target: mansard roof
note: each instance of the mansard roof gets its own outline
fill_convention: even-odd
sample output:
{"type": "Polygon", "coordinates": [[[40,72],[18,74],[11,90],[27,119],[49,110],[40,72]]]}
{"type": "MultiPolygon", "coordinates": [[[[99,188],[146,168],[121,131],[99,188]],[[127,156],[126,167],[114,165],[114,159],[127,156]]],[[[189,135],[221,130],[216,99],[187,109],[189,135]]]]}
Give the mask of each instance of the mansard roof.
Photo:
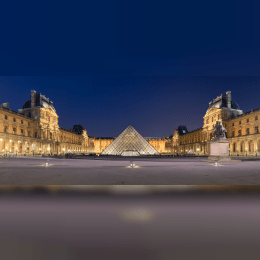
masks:
{"type": "MultiPolygon", "coordinates": [[[[54,109],[53,102],[48,100],[50,99],[48,98],[46,98],[43,94],[42,96],[40,92],[39,94],[36,94],[36,102],[35,106],[45,107],[49,107],[53,109],[56,113],[55,107],[54,109]]],[[[27,101],[23,104],[22,109],[32,108],[31,107],[31,99],[27,101]]]]}
{"type": "MultiPolygon", "coordinates": [[[[227,107],[227,100],[226,95],[222,95],[222,93],[220,96],[215,99],[211,102],[209,103],[209,107],[206,112],[206,113],[212,108],[220,108],[227,107]]],[[[231,109],[241,110],[240,109],[240,108],[238,104],[232,100],[231,101],[231,109]]]]}

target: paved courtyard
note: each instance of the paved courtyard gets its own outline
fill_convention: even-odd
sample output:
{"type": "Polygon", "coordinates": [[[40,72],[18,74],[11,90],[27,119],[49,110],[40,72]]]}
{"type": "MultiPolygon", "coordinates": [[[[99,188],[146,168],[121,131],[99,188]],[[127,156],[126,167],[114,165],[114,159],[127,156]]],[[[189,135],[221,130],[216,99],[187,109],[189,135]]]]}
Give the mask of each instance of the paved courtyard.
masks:
{"type": "Polygon", "coordinates": [[[216,167],[213,163],[202,161],[204,158],[139,158],[134,159],[134,163],[139,167],[133,168],[129,168],[131,158],[114,159],[106,158],[90,158],[72,159],[28,157],[22,158],[14,158],[0,159],[0,185],[260,185],[260,160],[244,160],[240,162],[224,163],[216,167]],[[43,166],[48,159],[49,166],[43,166]]]}

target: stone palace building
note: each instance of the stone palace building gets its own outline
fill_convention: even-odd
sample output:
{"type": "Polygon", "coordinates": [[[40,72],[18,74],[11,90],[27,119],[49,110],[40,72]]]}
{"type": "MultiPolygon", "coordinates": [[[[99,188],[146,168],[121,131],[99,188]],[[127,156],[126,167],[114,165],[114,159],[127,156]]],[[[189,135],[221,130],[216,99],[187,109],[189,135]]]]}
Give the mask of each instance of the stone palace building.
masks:
{"type": "MultiPolygon", "coordinates": [[[[50,154],[57,155],[64,154],[69,152],[77,154],[86,153],[92,153],[101,154],[114,140],[114,138],[97,138],[88,136],[85,128],[78,131],[74,129],[67,130],[59,127],[58,120],[58,116],[52,102],[42,94],[32,90],[30,100],[26,101],[22,107],[16,112],[9,108],[9,103],[3,103],[0,107],[0,155],[16,154],[19,155],[37,155],[50,154]]],[[[191,150],[197,155],[208,155],[210,151],[209,148],[209,143],[212,138],[216,121],[220,121],[227,130],[227,138],[230,142],[230,155],[255,156],[259,154],[260,140],[259,127],[260,109],[252,110],[246,113],[243,112],[236,103],[231,98],[231,93],[229,90],[225,95],[221,95],[209,103],[209,107],[203,117],[204,123],[202,127],[192,131],[188,131],[186,126],[180,126],[176,129],[171,137],[165,138],[144,138],[161,154],[186,154],[191,150]]]]}

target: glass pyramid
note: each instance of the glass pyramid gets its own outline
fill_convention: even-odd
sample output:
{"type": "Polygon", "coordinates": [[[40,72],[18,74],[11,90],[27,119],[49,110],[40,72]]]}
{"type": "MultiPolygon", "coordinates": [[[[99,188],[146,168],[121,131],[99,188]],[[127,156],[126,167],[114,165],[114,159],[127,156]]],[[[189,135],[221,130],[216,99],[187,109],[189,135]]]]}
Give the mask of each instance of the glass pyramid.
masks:
{"type": "Polygon", "coordinates": [[[150,155],[159,155],[158,151],[151,145],[130,125],[100,154],[102,155],[116,155],[129,156],[150,155]]]}

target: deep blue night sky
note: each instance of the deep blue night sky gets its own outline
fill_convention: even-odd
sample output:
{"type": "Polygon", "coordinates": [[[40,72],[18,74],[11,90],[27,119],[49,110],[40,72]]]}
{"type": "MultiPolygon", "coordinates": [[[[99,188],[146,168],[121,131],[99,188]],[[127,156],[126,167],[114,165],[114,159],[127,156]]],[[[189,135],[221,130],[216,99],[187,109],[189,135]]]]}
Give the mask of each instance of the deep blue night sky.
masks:
{"type": "Polygon", "coordinates": [[[9,100],[12,110],[20,109],[24,101],[29,100],[31,88],[41,92],[52,100],[59,116],[60,127],[70,128],[75,124],[81,124],[87,129],[89,136],[116,136],[131,123],[142,135],[156,137],[168,136],[182,123],[190,130],[202,127],[202,118],[208,107],[208,103],[222,93],[231,90],[233,98],[245,112],[260,107],[259,101],[260,67],[259,20],[257,1],[152,1],[118,1],[100,1],[65,2],[7,1],[0,6],[0,21],[2,25],[0,35],[0,104],[9,100]]]}

